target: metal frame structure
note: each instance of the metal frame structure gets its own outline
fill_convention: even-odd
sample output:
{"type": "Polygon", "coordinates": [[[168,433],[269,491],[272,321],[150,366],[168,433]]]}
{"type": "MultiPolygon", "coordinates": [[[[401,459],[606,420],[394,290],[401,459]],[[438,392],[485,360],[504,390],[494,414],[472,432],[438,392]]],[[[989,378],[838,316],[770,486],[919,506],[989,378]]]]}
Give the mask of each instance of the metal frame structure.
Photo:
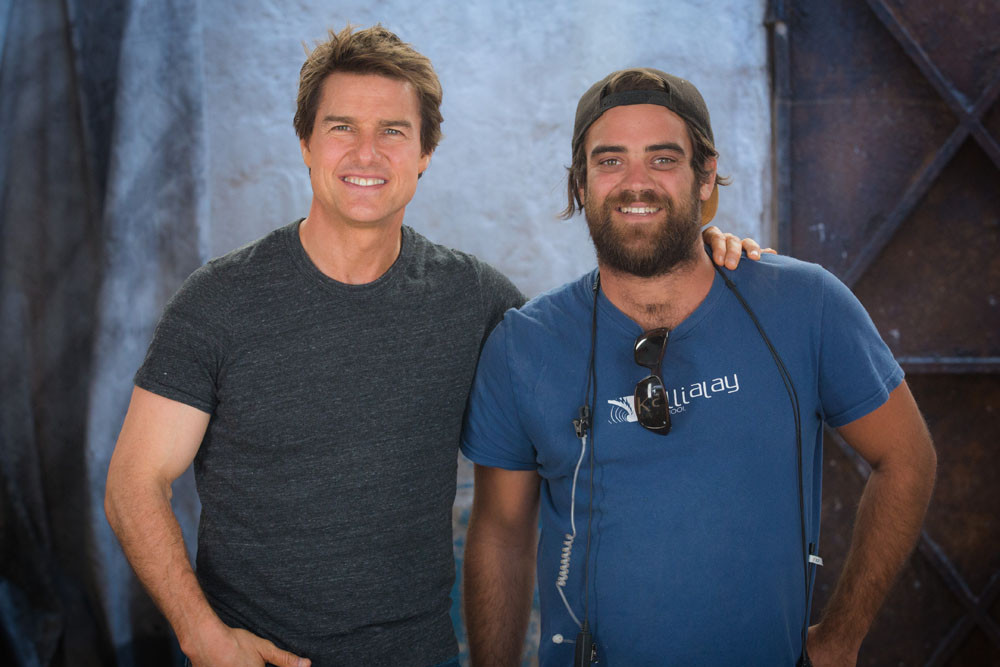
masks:
{"type": "MultiPolygon", "coordinates": [[[[984,117],[1000,97],[1000,71],[995,72],[977,99],[971,102],[942,71],[906,26],[898,13],[884,0],[866,0],[867,6],[955,116],[958,122],[947,138],[935,151],[932,158],[917,169],[887,215],[875,221],[860,250],[840,278],[852,288],[866,272],[904,222],[910,217],[962,145],[971,137],[1000,170],[1000,143],[984,125],[984,117]]],[[[765,21],[769,34],[772,80],[774,210],[778,245],[782,252],[789,252],[792,235],[792,203],[793,143],[791,113],[794,97],[791,62],[792,50],[789,22],[790,0],[770,0],[765,21]]],[[[1000,598],[1000,571],[993,572],[982,592],[976,595],[945,550],[923,530],[916,550],[933,568],[950,592],[961,605],[963,613],[952,625],[925,662],[926,667],[940,667],[948,664],[977,626],[996,647],[1000,647],[1000,626],[989,613],[1000,598]]],[[[897,359],[907,372],[915,374],[1000,374],[1000,357],[950,356],[904,356],[897,359]]],[[[871,468],[831,429],[827,429],[827,442],[834,442],[855,467],[861,478],[867,480],[871,468]]]]}

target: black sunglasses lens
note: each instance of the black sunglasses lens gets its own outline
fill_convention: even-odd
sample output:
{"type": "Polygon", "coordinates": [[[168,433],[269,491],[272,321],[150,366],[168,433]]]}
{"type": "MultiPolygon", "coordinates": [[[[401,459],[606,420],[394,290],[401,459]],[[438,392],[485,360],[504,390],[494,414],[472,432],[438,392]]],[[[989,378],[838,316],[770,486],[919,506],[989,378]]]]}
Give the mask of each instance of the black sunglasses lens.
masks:
{"type": "Polygon", "coordinates": [[[659,364],[662,358],[668,335],[668,329],[656,329],[645,333],[638,337],[635,342],[634,353],[635,362],[641,366],[655,371],[659,364]]]}
{"type": "Polygon", "coordinates": [[[634,397],[635,412],[640,425],[647,429],[660,434],[665,435],[669,432],[671,425],[669,408],[666,391],[660,378],[656,376],[649,376],[636,385],[634,397]]]}

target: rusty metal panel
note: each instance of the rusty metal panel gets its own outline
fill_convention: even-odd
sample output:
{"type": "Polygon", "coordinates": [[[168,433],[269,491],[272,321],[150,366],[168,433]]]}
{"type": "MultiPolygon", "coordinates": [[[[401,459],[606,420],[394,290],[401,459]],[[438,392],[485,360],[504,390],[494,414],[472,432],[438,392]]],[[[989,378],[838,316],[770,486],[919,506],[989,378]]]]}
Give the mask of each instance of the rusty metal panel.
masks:
{"type": "MultiPolygon", "coordinates": [[[[992,109],[1000,91],[1000,11],[981,12],[976,39],[966,40],[964,35],[933,33],[937,38],[927,50],[917,40],[923,32],[895,22],[908,20],[879,0],[870,0],[871,8],[858,2],[821,3],[814,0],[795,3],[787,13],[790,73],[787,98],[776,102],[790,106],[790,180],[787,206],[795,223],[780,242],[783,250],[815,259],[853,284],[879,247],[909,213],[970,136],[1000,166],[1000,143],[978,120],[992,109]],[[940,68],[930,59],[950,42],[967,49],[940,68]],[[964,94],[947,76],[956,71],[969,92],[964,94]],[[968,47],[982,46],[979,58],[968,54],[968,47]]],[[[962,14],[961,9],[949,4],[948,12],[962,14]]],[[[907,2],[906,8],[911,15],[917,6],[907,2]]],[[[959,20],[957,30],[967,24],[959,20]]],[[[914,21],[919,28],[927,22],[914,21]]]]}
{"type": "Polygon", "coordinates": [[[885,30],[865,5],[858,2],[797,2],[787,22],[791,44],[792,130],[791,238],[780,240],[783,250],[820,263],[842,277],[880,220],[886,217],[917,175],[932,165],[939,146],[947,140],[956,121],[948,108],[898,46],[886,37],[885,30]]]}
{"type": "Polygon", "coordinates": [[[939,0],[888,0],[885,4],[896,16],[901,25],[908,30],[932,63],[938,68],[943,76],[954,88],[960,99],[970,104],[978,98],[993,80],[1000,69],[1000,47],[995,30],[1000,12],[1000,5],[994,0],[943,2],[939,0]]]}
{"type": "Polygon", "coordinates": [[[956,667],[987,667],[1000,665],[1000,651],[981,631],[975,630],[959,649],[951,660],[945,664],[956,667]]]}
{"type": "Polygon", "coordinates": [[[853,288],[876,322],[882,335],[897,357],[1000,357],[1000,173],[975,142],[967,141],[915,209],[853,288]]]}
{"type": "Polygon", "coordinates": [[[938,480],[932,502],[933,510],[927,517],[925,531],[947,554],[973,595],[981,595],[1000,568],[1000,460],[996,447],[1000,440],[1000,377],[995,374],[949,375],[923,375],[910,377],[908,381],[931,430],[935,433],[939,459],[938,480]]]}
{"type": "MultiPolygon", "coordinates": [[[[1000,665],[1000,294],[1000,6],[995,1],[975,0],[941,3],[928,0],[772,0],[768,13],[774,74],[776,216],[781,251],[825,265],[852,286],[908,374],[908,381],[924,412],[939,452],[939,479],[921,541],[861,650],[858,665],[1000,665]]],[[[822,550],[828,565],[818,573],[815,608],[821,609],[837,579],[849,543],[856,504],[869,469],[832,431],[825,447],[822,550]]]]}
{"type": "Polygon", "coordinates": [[[1000,102],[995,102],[985,115],[983,124],[992,137],[1000,137],[1000,102]]]}

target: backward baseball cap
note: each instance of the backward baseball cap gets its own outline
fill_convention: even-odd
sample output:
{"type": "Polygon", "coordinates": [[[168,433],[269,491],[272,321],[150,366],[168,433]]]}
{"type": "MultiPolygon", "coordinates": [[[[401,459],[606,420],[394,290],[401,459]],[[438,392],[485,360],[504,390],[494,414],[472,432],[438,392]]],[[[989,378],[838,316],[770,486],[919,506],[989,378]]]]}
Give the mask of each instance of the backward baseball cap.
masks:
{"type": "MultiPolygon", "coordinates": [[[[662,106],[676,113],[706,136],[714,145],[714,137],[711,129],[709,112],[703,98],[695,86],[688,81],[653,68],[634,68],[613,72],[593,85],[581,98],[578,104],[575,120],[572,145],[574,154],[584,138],[589,127],[607,110],[619,106],[641,104],[653,104],[662,106]],[[645,90],[629,90],[610,94],[607,90],[609,82],[618,75],[628,71],[641,71],[659,78],[663,85],[663,89],[645,90]]],[[[714,218],[718,205],[718,184],[716,184],[709,199],[702,203],[702,225],[706,224],[714,218]]]]}

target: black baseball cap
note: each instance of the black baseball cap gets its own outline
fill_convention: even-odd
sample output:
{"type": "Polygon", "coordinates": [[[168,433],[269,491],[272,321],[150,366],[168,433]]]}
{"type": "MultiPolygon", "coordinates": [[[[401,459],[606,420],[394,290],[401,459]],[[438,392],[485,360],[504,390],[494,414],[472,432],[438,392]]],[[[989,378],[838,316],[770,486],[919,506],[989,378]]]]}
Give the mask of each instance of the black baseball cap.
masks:
{"type": "MultiPolygon", "coordinates": [[[[703,98],[695,86],[688,81],[653,68],[636,68],[613,72],[589,88],[579,101],[576,114],[573,135],[573,147],[574,153],[583,141],[589,127],[607,110],[619,106],[641,104],[656,104],[671,110],[700,131],[714,144],[714,139],[708,110],[703,98]],[[607,91],[609,82],[618,75],[629,71],[642,71],[661,80],[664,88],[651,90],[631,90],[613,93],[607,91]]],[[[702,204],[702,224],[707,224],[715,215],[718,204],[718,185],[716,185],[710,198],[702,204]]]]}

